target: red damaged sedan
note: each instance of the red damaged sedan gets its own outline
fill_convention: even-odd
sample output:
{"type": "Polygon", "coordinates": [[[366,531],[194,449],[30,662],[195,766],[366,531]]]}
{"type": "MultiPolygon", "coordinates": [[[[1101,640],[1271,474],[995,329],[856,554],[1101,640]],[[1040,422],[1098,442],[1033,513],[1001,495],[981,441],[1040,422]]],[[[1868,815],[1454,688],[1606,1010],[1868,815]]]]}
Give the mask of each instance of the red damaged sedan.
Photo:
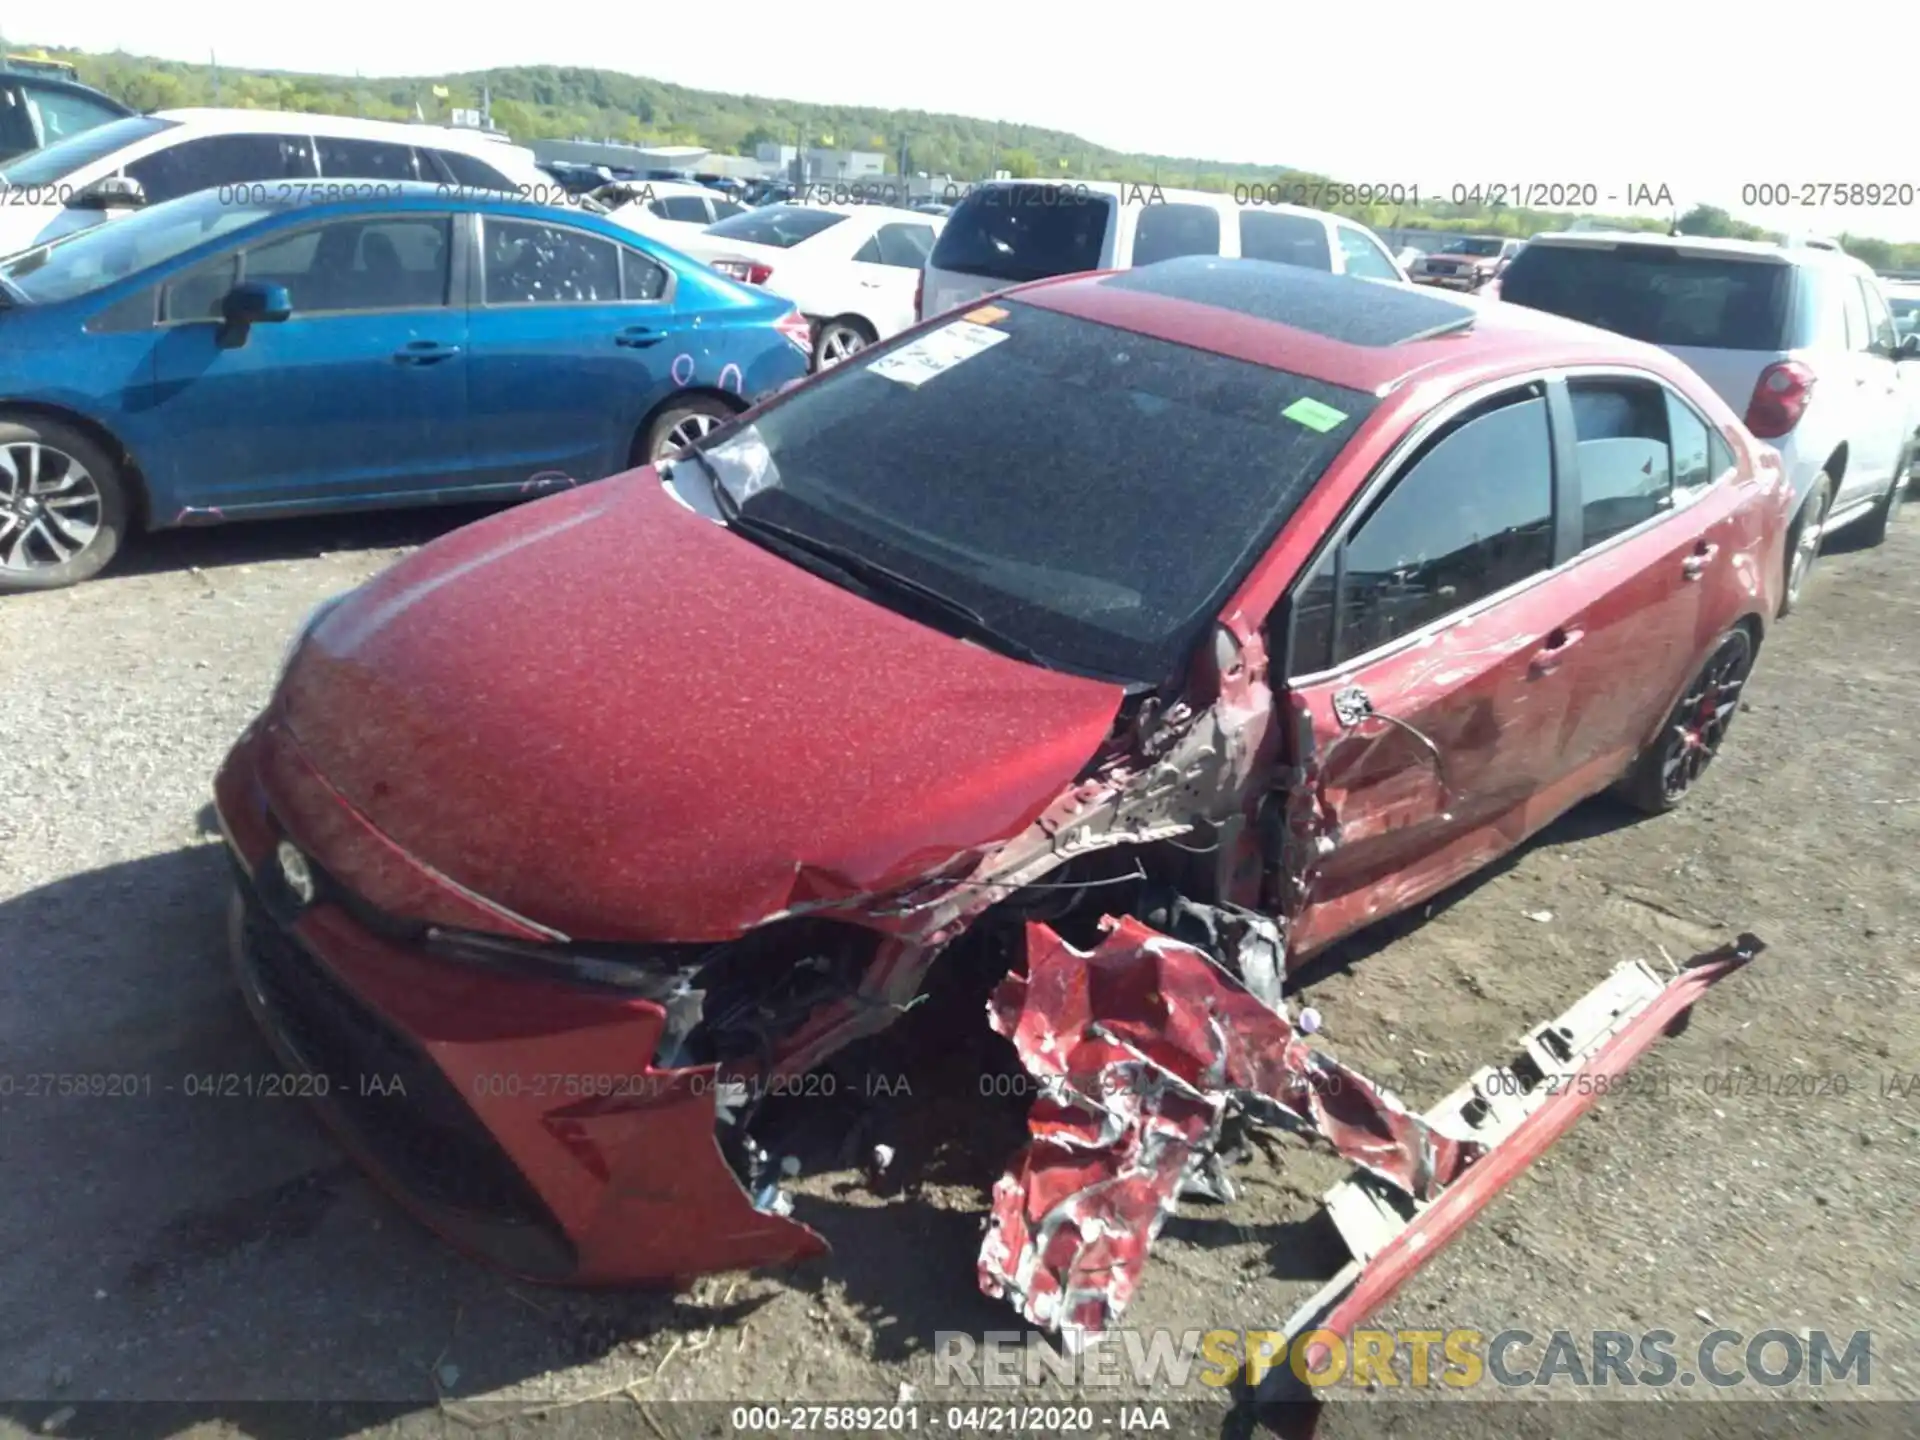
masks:
{"type": "Polygon", "coordinates": [[[1548,316],[1259,262],[1198,258],[1031,284],[909,332],[730,421],[672,460],[498,515],[443,538],[323,608],[298,635],[274,694],[220,770],[216,803],[236,866],[232,948],[247,999],[286,1063],[309,1074],[340,1140],[400,1200],[458,1244],[537,1279],[614,1284],[776,1262],[824,1248],[790,1211],[751,1125],[767,1086],[890,1024],[956,950],[994,937],[1007,971],[987,1016],[1048,1086],[994,1199],[980,1282],[1043,1326],[1098,1330],[1123,1309],[1162,1213],[1216,1170],[1227,1119],[1286,1124],[1332,1146],[1408,1203],[1378,1211],[1317,1317],[1372,1304],[1585,1106],[1566,1076],[1623,1068],[1708,985],[1759,949],[1752,937],[1666,977],[1634,962],[1424,1117],[1305,1042],[1281,992],[1286,972],[1339,937],[1432,896],[1609,786],[1650,812],[1678,804],[1718,750],[1777,602],[1790,497],[1776,459],[1693,373],[1657,349],[1548,316]]]}

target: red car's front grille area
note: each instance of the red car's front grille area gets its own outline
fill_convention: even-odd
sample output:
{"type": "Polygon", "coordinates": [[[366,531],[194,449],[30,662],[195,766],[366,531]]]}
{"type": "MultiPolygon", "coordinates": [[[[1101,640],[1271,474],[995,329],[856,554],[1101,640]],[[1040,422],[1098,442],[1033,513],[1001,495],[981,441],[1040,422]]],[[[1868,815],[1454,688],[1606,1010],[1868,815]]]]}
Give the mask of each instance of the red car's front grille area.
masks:
{"type": "Polygon", "coordinates": [[[300,1066],[327,1081],[321,1107],[401,1193],[439,1227],[503,1264],[535,1277],[563,1278],[575,1268],[574,1252],[544,1204],[440,1069],[409,1039],[340,984],[275,920],[252,887],[246,885],[241,958],[273,1036],[300,1066]]]}

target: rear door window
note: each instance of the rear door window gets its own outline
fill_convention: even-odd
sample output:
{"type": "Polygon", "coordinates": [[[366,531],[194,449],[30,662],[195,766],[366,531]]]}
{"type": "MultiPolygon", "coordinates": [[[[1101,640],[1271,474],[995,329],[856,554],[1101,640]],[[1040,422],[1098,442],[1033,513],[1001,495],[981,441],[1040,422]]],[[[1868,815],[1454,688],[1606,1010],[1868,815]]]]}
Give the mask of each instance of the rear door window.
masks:
{"type": "MultiPolygon", "coordinates": [[[[1574,419],[1577,464],[1582,502],[1582,550],[1592,548],[1673,508],[1673,455],[1669,440],[1670,420],[1664,388],[1653,382],[1609,378],[1569,380],[1568,389],[1574,419]]],[[[1704,432],[1698,438],[1698,465],[1706,465],[1704,432]]]]}
{"type": "Polygon", "coordinates": [[[1315,217],[1254,209],[1242,209],[1240,213],[1240,248],[1242,256],[1330,272],[1332,265],[1326,225],[1315,217]]]}
{"type": "Polygon", "coordinates": [[[317,142],[320,169],[323,176],[399,181],[429,180],[437,178],[430,166],[423,168],[413,147],[393,143],[319,136],[317,142]]]}
{"type": "Polygon", "coordinates": [[[1770,351],[1788,349],[1792,267],[1779,261],[1683,252],[1673,247],[1643,243],[1601,247],[1533,243],[1523,248],[1501,276],[1501,299],[1594,325],[1659,346],[1770,351]]]}
{"type": "Polygon", "coordinates": [[[1132,260],[1133,266],[1143,266],[1167,259],[1190,255],[1218,255],[1221,250],[1220,212],[1211,206],[1180,203],[1154,203],[1140,207],[1134,234],[1132,260]]]}
{"type": "Polygon", "coordinates": [[[611,303],[622,299],[622,249],[609,240],[564,226],[532,221],[489,219],[484,222],[484,269],[485,301],[488,305],[611,303]]]}
{"type": "Polygon", "coordinates": [[[1857,278],[1856,282],[1861,290],[1866,310],[1870,341],[1869,347],[1875,355],[1891,358],[1899,343],[1894,321],[1885,301],[1874,283],[1863,278],[1857,278]]]}
{"type": "Polygon", "coordinates": [[[1336,227],[1340,246],[1345,262],[1345,273],[1360,277],[1396,281],[1400,279],[1399,273],[1379,246],[1356,228],[1344,224],[1336,227]]]}
{"type": "Polygon", "coordinates": [[[973,191],[954,209],[933,248],[929,263],[937,269],[1016,283],[1101,268],[1108,229],[1115,212],[1113,197],[1064,185],[988,186],[973,191]]]}

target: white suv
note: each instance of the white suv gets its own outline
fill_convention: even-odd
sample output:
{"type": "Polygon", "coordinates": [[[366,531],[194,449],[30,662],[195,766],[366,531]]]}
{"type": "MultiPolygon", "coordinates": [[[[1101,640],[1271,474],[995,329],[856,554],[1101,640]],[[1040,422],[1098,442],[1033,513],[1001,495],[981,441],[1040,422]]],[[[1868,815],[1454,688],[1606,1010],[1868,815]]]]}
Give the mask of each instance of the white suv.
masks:
{"type": "Polygon", "coordinates": [[[1901,337],[1879,281],[1870,269],[1826,241],[1789,245],[1628,232],[1582,232],[1536,235],[1510,263],[1500,279],[1500,298],[1661,345],[1695,369],[1746,422],[1749,431],[1780,450],[1799,505],[1790,542],[1782,614],[1798,602],[1823,536],[1859,520],[1866,544],[1879,544],[1901,499],[1915,440],[1915,412],[1898,368],[1920,355],[1920,336],[1901,337]]]}
{"type": "Polygon", "coordinates": [[[158,203],[202,190],[234,185],[338,179],[439,182],[463,188],[513,191],[531,199],[562,196],[560,184],[537,167],[532,152],[479,131],[303,113],[232,109],[181,109],[114,119],[0,165],[0,258],[108,219],[132,203],[158,203]],[[102,185],[108,179],[137,181],[138,199],[124,184],[102,185]]]}
{"type": "Polygon", "coordinates": [[[918,309],[921,318],[943,313],[982,295],[1016,284],[1081,271],[1131,268],[1164,259],[1194,254],[1261,259],[1400,284],[1410,283],[1406,272],[1370,229],[1326,212],[1281,204],[1238,203],[1229,195],[1112,182],[992,181],[975,187],[954,207],[926,268],[918,309]]]}

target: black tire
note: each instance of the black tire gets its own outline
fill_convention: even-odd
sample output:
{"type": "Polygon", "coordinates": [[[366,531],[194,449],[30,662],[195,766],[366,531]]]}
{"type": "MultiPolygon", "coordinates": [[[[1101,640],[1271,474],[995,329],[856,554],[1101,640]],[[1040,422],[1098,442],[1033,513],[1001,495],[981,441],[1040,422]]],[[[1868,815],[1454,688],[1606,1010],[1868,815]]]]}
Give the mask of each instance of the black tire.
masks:
{"type": "Polygon", "coordinates": [[[669,406],[658,414],[648,427],[638,454],[634,457],[636,464],[655,463],[681,448],[688,438],[696,438],[732,418],[738,412],[725,401],[709,396],[693,396],[669,406]]]}
{"type": "Polygon", "coordinates": [[[1888,537],[1893,519],[1897,513],[1909,486],[1909,468],[1913,457],[1909,452],[1903,455],[1887,490],[1876,503],[1874,508],[1858,527],[1863,549],[1881,545],[1888,537]]]}
{"type": "Polygon", "coordinates": [[[1710,764],[1738,712],[1742,692],[1756,653],[1750,632],[1738,626],[1720,636],[1660,732],[1636,760],[1633,767],[1615,789],[1621,799],[1648,814],[1662,814],[1678,806],[1710,764]]]}
{"type": "Polygon", "coordinates": [[[815,330],[811,362],[811,369],[818,371],[847,358],[877,342],[877,334],[869,324],[858,317],[842,315],[821,322],[815,330]],[[828,354],[831,349],[837,352],[830,358],[828,354]]]}
{"type": "Polygon", "coordinates": [[[39,416],[0,415],[0,523],[0,594],[52,590],[74,585],[97,575],[117,553],[128,525],[129,507],[121,468],[97,442],[75,428],[39,416]],[[47,488],[50,484],[75,486],[76,493],[66,494],[47,488]],[[39,495],[27,494],[29,483],[37,479],[39,495]]]}
{"type": "Polygon", "coordinates": [[[1807,580],[1818,558],[1819,544],[1814,542],[1804,554],[1801,541],[1810,517],[1817,529],[1824,520],[1832,499],[1833,483],[1824,469],[1817,476],[1789,534],[1784,562],[1785,570],[1779,615],[1784,616],[1793,612],[1804,598],[1807,580]]]}

